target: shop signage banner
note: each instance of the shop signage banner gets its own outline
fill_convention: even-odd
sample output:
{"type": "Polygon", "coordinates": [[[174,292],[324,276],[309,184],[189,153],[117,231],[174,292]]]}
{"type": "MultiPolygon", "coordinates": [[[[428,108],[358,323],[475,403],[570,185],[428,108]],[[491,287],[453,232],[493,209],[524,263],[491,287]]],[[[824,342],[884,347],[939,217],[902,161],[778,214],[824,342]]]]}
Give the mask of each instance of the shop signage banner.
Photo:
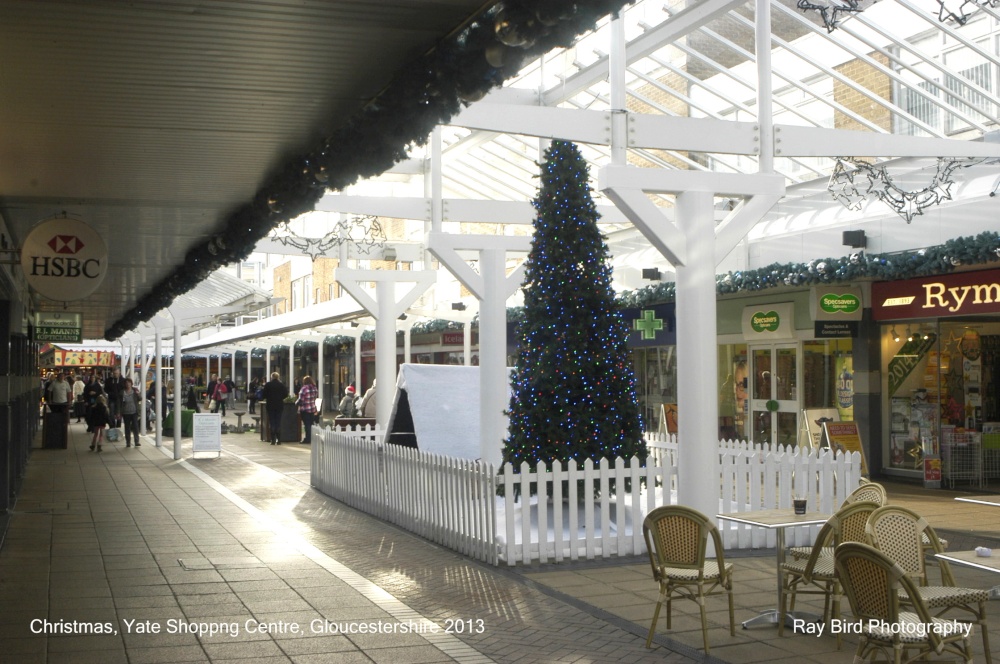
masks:
{"type": "Polygon", "coordinates": [[[858,336],[859,325],[858,321],[846,321],[842,322],[824,321],[814,321],[814,336],[817,338],[852,338],[858,336]]]}
{"type": "Polygon", "coordinates": [[[814,321],[861,321],[863,313],[863,295],[860,288],[834,285],[811,288],[810,303],[812,316],[814,321]]]}
{"type": "Polygon", "coordinates": [[[46,342],[80,343],[82,339],[82,314],[78,313],[58,312],[35,313],[35,341],[46,342]]]}
{"type": "Polygon", "coordinates": [[[30,231],[21,248],[21,266],[30,287],[48,299],[65,302],[83,299],[91,294],[100,286],[108,270],[108,250],[104,239],[88,225],[79,220],[67,218],[52,218],[40,223],[30,231]]]}
{"type": "Polygon", "coordinates": [[[1000,313],[1000,269],[959,273],[891,282],[876,282],[872,284],[872,308],[874,320],[889,320],[961,316],[1000,313]]]}
{"type": "Polygon", "coordinates": [[[628,327],[628,345],[633,348],[642,347],[676,345],[676,330],[675,303],[665,303],[641,308],[629,308],[621,310],[622,317],[628,327]]]}
{"type": "Polygon", "coordinates": [[[794,339],[794,333],[794,303],[787,302],[785,303],[759,304],[745,307],[742,318],[742,325],[744,337],[749,343],[782,339],[794,339]]]}

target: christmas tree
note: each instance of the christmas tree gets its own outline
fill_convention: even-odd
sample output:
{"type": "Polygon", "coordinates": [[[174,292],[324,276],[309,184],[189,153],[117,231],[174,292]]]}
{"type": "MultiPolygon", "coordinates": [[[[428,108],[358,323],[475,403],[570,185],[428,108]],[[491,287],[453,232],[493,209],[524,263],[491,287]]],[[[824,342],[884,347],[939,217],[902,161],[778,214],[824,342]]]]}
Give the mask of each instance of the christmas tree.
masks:
{"type": "Polygon", "coordinates": [[[541,174],[541,188],[534,204],[537,210],[532,247],[527,260],[524,284],[524,317],[517,330],[520,344],[512,388],[509,437],[504,444],[503,460],[518,468],[525,460],[534,469],[537,463],[576,460],[581,466],[585,459],[647,457],[626,343],[628,329],[616,306],[607,245],[597,226],[598,214],[590,192],[588,166],[575,144],[556,140],[546,152],[541,174]]]}

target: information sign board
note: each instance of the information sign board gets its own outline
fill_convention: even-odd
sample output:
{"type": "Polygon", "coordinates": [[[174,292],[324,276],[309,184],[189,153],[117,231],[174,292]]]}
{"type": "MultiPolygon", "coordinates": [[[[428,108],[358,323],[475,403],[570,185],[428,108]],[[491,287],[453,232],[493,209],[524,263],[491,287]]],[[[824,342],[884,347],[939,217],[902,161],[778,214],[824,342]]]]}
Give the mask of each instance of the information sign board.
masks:
{"type": "Polygon", "coordinates": [[[193,438],[192,453],[207,452],[214,452],[221,455],[221,413],[194,413],[193,418],[193,438]]]}

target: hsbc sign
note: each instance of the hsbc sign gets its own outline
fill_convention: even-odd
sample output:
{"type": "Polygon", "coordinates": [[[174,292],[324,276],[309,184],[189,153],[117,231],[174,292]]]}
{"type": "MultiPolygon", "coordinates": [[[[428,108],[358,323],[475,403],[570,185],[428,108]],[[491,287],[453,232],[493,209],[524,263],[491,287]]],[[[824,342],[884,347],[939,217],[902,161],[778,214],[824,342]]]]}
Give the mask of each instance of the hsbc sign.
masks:
{"type": "Polygon", "coordinates": [[[72,301],[85,298],[95,291],[103,281],[108,269],[108,251],[104,239],[88,225],[81,221],[68,218],[54,218],[41,222],[30,231],[21,248],[21,265],[29,285],[44,297],[57,301],[72,301]]]}

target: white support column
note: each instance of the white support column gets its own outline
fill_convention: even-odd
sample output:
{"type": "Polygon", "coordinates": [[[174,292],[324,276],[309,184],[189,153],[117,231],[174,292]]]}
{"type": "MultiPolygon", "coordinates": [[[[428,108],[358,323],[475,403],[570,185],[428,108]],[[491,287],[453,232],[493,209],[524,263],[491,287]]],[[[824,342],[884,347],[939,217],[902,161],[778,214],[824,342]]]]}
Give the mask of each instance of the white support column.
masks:
{"type": "Polygon", "coordinates": [[[295,348],[296,342],[293,340],[289,340],[288,345],[289,352],[288,379],[287,385],[290,393],[292,393],[294,388],[294,383],[296,378],[294,368],[295,370],[295,365],[294,361],[295,355],[295,348]]]}
{"type": "Polygon", "coordinates": [[[322,419],[322,410],[326,408],[326,392],[324,372],[325,366],[324,357],[325,335],[318,338],[317,376],[314,377],[314,381],[318,389],[318,397],[323,405],[323,409],[320,409],[319,416],[322,419]]]}
{"type": "MultiPolygon", "coordinates": [[[[379,427],[387,427],[395,389],[396,375],[396,327],[398,316],[414,303],[426,289],[435,283],[437,275],[434,271],[361,270],[338,268],[335,272],[335,278],[354,299],[371,315],[376,318],[376,422],[379,427]],[[410,282],[413,286],[397,300],[396,285],[410,282]],[[373,281],[377,284],[374,299],[360,284],[373,281]]],[[[360,381],[360,335],[356,344],[357,380],[360,381]]],[[[361,394],[366,387],[358,383],[358,389],[361,394]]]]}
{"type": "Polygon", "coordinates": [[[471,366],[471,346],[472,330],[471,321],[465,321],[463,324],[463,366],[471,366]]]}
{"type": "Polygon", "coordinates": [[[626,161],[627,135],[627,126],[628,116],[626,104],[626,85],[625,81],[626,65],[626,43],[624,25],[620,13],[612,14],[610,29],[609,78],[611,105],[611,162],[617,165],[625,165],[626,161]]]}
{"type": "MultiPolygon", "coordinates": [[[[231,371],[230,375],[232,380],[235,384],[237,376],[236,365],[236,361],[237,349],[233,348],[231,352],[231,371]]],[[[235,408],[235,394],[233,395],[234,403],[235,408]]]]}
{"type": "Polygon", "coordinates": [[[499,466],[502,454],[502,441],[506,434],[503,425],[503,411],[508,407],[507,392],[509,381],[506,369],[506,300],[520,287],[524,272],[523,262],[507,276],[506,269],[506,252],[522,252],[526,254],[530,248],[530,238],[521,236],[506,236],[452,235],[440,233],[430,235],[427,242],[431,252],[480,300],[479,350],[480,364],[480,455],[484,461],[499,466]],[[458,252],[459,249],[480,251],[480,271],[475,273],[458,252]]]}
{"type": "Polygon", "coordinates": [[[147,435],[147,390],[145,380],[152,362],[152,357],[146,350],[148,341],[145,334],[140,334],[140,374],[134,385],[140,389],[139,412],[140,431],[142,435],[147,435]]]}
{"type": "Polygon", "coordinates": [[[376,286],[376,297],[378,304],[375,347],[376,359],[376,420],[378,427],[387,428],[395,389],[396,377],[396,320],[395,283],[391,281],[377,281],[376,286]]]}
{"type": "Polygon", "coordinates": [[[755,41],[758,82],[757,89],[757,119],[760,130],[760,147],[758,171],[762,173],[774,173],[775,137],[773,119],[771,64],[771,0],[757,0],[755,4],[755,41]]]}
{"type": "MultiPolygon", "coordinates": [[[[174,342],[173,365],[174,391],[173,406],[173,460],[181,460],[182,438],[182,412],[183,406],[182,399],[183,393],[181,373],[182,345],[182,336],[183,332],[181,316],[171,312],[174,317],[174,342]]],[[[211,372],[210,356],[207,359],[209,376],[211,372]]]]}
{"type": "Polygon", "coordinates": [[[154,352],[156,364],[156,370],[154,376],[154,389],[155,399],[154,406],[156,410],[156,415],[154,423],[155,437],[155,447],[162,447],[162,420],[165,409],[163,404],[164,392],[162,382],[163,369],[164,367],[162,341],[162,328],[158,321],[155,325],[154,338],[154,352]]]}
{"type": "Polygon", "coordinates": [[[246,379],[247,393],[247,399],[249,404],[249,399],[251,395],[249,394],[251,379],[252,381],[252,367],[253,347],[249,345],[246,349],[247,357],[246,379]]]}
{"type": "Polygon", "coordinates": [[[212,374],[211,355],[210,350],[206,356],[206,372],[205,379],[206,387],[212,374]]]}
{"type": "Polygon", "coordinates": [[[219,381],[223,380],[224,373],[223,362],[224,349],[219,349],[217,369],[217,374],[219,381]]]}
{"type": "Polygon", "coordinates": [[[480,262],[483,279],[483,299],[480,303],[479,322],[480,406],[480,455],[482,460],[498,469],[502,458],[503,441],[506,436],[503,411],[508,407],[508,383],[506,363],[506,301],[509,294],[505,271],[505,250],[486,249],[481,252],[480,262]]]}
{"type": "Polygon", "coordinates": [[[676,200],[677,222],[686,239],[687,263],[676,267],[676,319],[684,323],[677,326],[678,369],[677,382],[683,388],[678,391],[679,439],[683,441],[683,450],[678,459],[678,503],[692,507],[709,516],[718,513],[719,488],[716,480],[719,470],[718,448],[717,337],[714,243],[714,203],[712,194],[705,192],[678,193],[676,200]]]}
{"type": "Polygon", "coordinates": [[[121,347],[120,366],[120,372],[123,377],[127,375],[126,371],[128,356],[131,350],[131,345],[126,345],[127,338],[122,337],[119,341],[121,347]]]}
{"type": "Polygon", "coordinates": [[[265,382],[270,380],[271,373],[271,347],[270,342],[266,348],[265,361],[265,382]]]}
{"type": "Polygon", "coordinates": [[[409,363],[412,361],[411,336],[412,324],[407,324],[404,329],[404,349],[403,353],[404,359],[404,363],[409,363]]]}
{"type": "Polygon", "coordinates": [[[362,328],[358,328],[357,332],[354,339],[354,380],[358,395],[363,394],[363,389],[360,383],[361,377],[362,362],[361,355],[361,346],[362,328]]]}

